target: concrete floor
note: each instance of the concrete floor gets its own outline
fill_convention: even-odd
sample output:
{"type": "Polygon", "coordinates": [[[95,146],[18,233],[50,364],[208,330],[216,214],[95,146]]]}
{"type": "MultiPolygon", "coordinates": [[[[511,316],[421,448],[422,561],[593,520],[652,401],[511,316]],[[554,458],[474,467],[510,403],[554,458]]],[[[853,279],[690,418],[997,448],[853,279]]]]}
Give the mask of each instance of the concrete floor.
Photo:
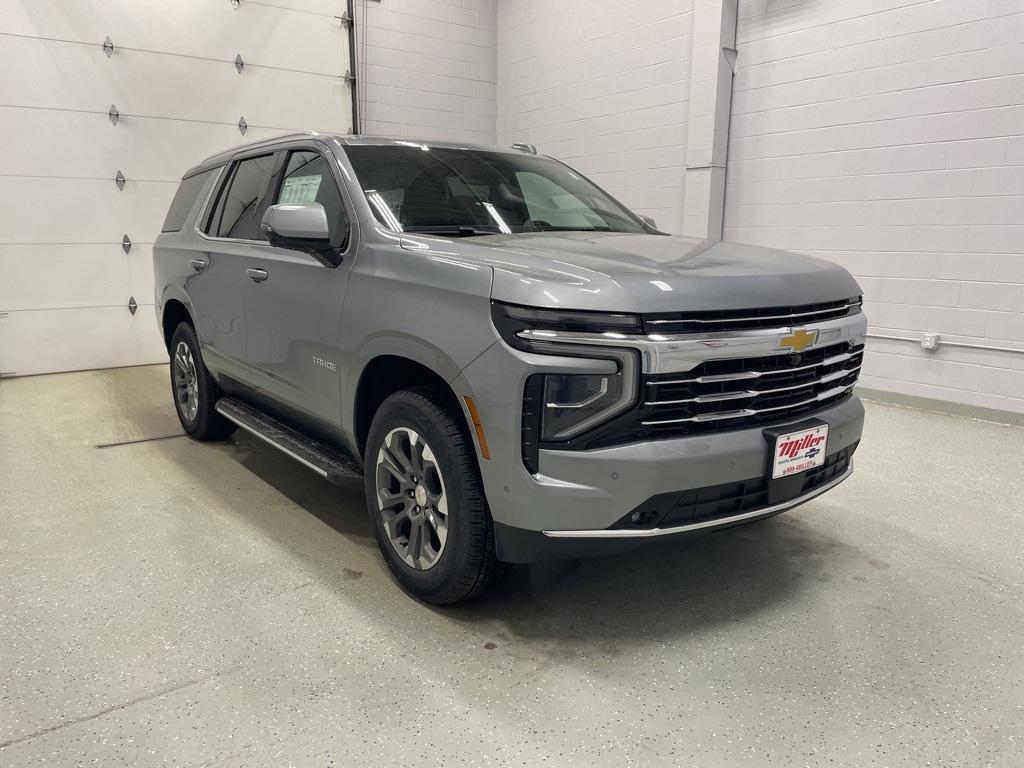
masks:
{"type": "Polygon", "coordinates": [[[1024,429],[872,404],[854,478],[819,501],[759,524],[589,562],[556,579],[519,569],[498,591],[468,606],[444,610],[422,606],[400,593],[379,558],[360,494],[338,490],[277,452],[245,437],[210,446],[179,438],[98,449],[94,445],[178,433],[163,366],[9,380],[0,384],[0,674],[0,765],[344,766],[348,765],[497,766],[1024,765],[1024,563],[1024,429]]]}

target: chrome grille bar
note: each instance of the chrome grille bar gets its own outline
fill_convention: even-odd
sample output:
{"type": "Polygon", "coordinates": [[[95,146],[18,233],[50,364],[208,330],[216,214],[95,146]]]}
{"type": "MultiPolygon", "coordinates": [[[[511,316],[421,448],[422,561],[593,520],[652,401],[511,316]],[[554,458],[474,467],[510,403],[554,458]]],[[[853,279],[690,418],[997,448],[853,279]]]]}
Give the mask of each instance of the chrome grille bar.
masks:
{"type": "Polygon", "coordinates": [[[826,400],[846,392],[854,387],[854,382],[827,390],[818,394],[814,397],[790,403],[784,405],[765,408],[746,408],[737,410],[703,414],[684,418],[642,421],[642,426],[653,426],[693,422],[697,423],[749,417],[764,413],[784,411],[826,400]]]}
{"type": "Polygon", "coordinates": [[[655,406],[694,403],[700,404],[748,398],[774,394],[782,392],[808,388],[838,380],[857,373],[861,367],[858,363],[855,367],[842,369],[825,375],[817,379],[794,385],[761,390],[745,390],[732,392],[698,395],[690,398],[667,400],[653,400],[645,402],[645,406],[655,406]]]}
{"type": "Polygon", "coordinates": [[[710,319],[704,319],[692,318],[647,320],[646,323],[650,325],[681,324],[691,323],[702,324],[757,322],[764,320],[777,320],[814,317],[833,314],[837,312],[847,311],[851,308],[861,306],[857,301],[812,311],[790,313],[774,315],[753,315],[745,317],[710,319]]]}
{"type": "Polygon", "coordinates": [[[851,352],[846,352],[831,356],[817,363],[796,367],[782,368],[774,370],[758,371],[747,371],[735,373],[699,376],[694,378],[647,382],[648,386],[653,386],[690,383],[715,383],[727,381],[756,379],[765,376],[777,375],[812,369],[848,361],[856,355],[860,354],[862,350],[851,352]]]}

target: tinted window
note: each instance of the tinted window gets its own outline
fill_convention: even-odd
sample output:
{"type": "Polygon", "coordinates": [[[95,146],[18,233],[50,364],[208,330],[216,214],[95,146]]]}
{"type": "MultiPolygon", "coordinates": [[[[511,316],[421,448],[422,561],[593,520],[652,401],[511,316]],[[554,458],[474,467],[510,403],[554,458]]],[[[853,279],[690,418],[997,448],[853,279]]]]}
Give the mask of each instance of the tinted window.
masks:
{"type": "Polygon", "coordinates": [[[200,192],[204,187],[210,175],[210,170],[192,176],[182,180],[174,197],[162,228],[162,232],[173,232],[180,231],[193,207],[200,192]]]}
{"type": "Polygon", "coordinates": [[[260,202],[274,164],[273,154],[239,161],[235,166],[227,186],[222,190],[207,232],[220,237],[242,239],[265,239],[259,229],[260,202]]]}
{"type": "Polygon", "coordinates": [[[635,217],[600,189],[567,166],[548,158],[513,153],[424,147],[363,145],[345,147],[371,208],[379,220],[393,229],[409,231],[452,231],[458,234],[581,230],[592,231],[644,232],[644,227],[635,217]]]}
{"type": "Polygon", "coordinates": [[[347,231],[346,225],[347,217],[339,190],[326,160],[318,152],[305,150],[291,152],[275,203],[319,203],[324,207],[328,222],[332,244],[343,245],[339,240],[339,232],[342,239],[347,231]]]}

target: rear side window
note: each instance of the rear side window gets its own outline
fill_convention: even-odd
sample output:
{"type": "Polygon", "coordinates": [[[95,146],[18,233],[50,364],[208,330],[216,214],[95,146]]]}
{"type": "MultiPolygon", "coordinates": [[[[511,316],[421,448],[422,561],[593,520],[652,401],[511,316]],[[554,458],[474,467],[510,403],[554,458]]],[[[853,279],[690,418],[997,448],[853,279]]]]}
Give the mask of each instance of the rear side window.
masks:
{"type": "Polygon", "coordinates": [[[297,150],[290,154],[275,204],[298,203],[319,203],[324,207],[329,227],[331,242],[343,247],[343,243],[338,242],[339,232],[346,232],[345,225],[347,217],[339,189],[326,160],[318,152],[307,150],[297,150]]]}
{"type": "Polygon", "coordinates": [[[270,154],[238,161],[233,167],[230,177],[222,189],[206,232],[217,237],[254,240],[265,239],[260,231],[258,218],[261,208],[260,204],[269,178],[274,166],[274,156],[270,154]]]}
{"type": "Polygon", "coordinates": [[[162,232],[175,232],[180,231],[193,207],[200,192],[205,186],[211,172],[207,171],[189,177],[182,180],[174,197],[162,228],[162,232]]]}

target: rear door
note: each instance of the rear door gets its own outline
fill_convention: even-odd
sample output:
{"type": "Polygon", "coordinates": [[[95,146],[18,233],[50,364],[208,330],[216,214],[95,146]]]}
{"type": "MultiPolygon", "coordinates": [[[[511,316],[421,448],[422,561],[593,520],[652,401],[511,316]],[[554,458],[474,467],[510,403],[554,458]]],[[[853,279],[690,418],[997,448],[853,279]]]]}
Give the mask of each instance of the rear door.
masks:
{"type": "Polygon", "coordinates": [[[262,242],[258,226],[261,209],[274,166],[275,154],[265,153],[235,160],[225,170],[202,219],[198,222],[199,248],[192,265],[194,272],[185,285],[195,313],[204,360],[209,368],[219,377],[247,384],[249,379],[246,358],[243,294],[246,260],[252,247],[262,242]]]}
{"type": "Polygon", "coordinates": [[[333,267],[306,253],[262,244],[251,249],[246,264],[251,279],[245,281],[244,298],[247,335],[246,348],[251,380],[257,394],[328,431],[335,431],[341,420],[339,354],[342,309],[349,278],[353,212],[342,194],[334,157],[314,144],[294,145],[281,153],[267,196],[267,205],[278,203],[320,203],[325,207],[333,242],[344,254],[340,265],[333,267]]]}

